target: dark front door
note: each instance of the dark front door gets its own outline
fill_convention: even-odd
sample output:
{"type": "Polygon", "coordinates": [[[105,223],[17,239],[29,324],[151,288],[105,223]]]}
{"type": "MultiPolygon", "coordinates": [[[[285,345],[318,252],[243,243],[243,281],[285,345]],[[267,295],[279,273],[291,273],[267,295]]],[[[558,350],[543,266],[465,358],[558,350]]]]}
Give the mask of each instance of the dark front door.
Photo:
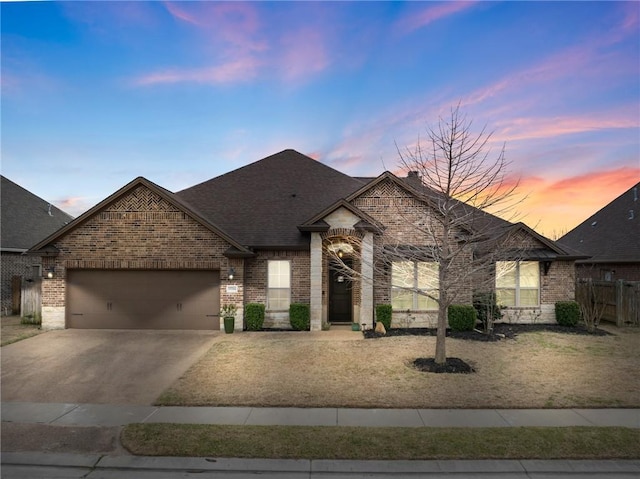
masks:
{"type": "MultiPolygon", "coordinates": [[[[330,269],[329,286],[329,322],[334,323],[352,323],[352,283],[345,274],[333,268],[330,269]]],[[[351,267],[350,261],[344,261],[347,266],[351,267]]]]}

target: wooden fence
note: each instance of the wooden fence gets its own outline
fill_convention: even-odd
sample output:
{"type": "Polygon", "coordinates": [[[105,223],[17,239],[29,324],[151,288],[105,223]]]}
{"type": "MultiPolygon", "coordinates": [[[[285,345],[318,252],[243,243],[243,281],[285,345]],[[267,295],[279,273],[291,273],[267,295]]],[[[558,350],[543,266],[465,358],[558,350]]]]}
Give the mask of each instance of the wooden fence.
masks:
{"type": "Polygon", "coordinates": [[[640,326],[640,282],[633,282],[621,280],[614,282],[600,281],[588,279],[578,279],[576,285],[576,297],[589,297],[591,301],[596,301],[603,307],[601,320],[613,322],[618,326],[640,326]]]}
{"type": "Polygon", "coordinates": [[[39,324],[41,320],[41,288],[42,278],[36,278],[34,279],[22,279],[21,296],[21,303],[20,314],[23,319],[34,323],[39,324]]]}

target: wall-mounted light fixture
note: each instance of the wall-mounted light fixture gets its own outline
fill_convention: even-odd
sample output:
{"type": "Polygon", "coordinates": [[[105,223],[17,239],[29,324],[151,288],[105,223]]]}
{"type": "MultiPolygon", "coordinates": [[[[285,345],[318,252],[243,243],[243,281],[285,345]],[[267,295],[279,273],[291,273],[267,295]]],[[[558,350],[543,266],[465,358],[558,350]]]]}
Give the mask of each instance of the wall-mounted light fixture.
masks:
{"type": "Polygon", "coordinates": [[[352,245],[348,243],[343,241],[338,242],[327,245],[327,250],[332,253],[336,255],[339,259],[349,255],[354,253],[354,249],[352,245]]]}
{"type": "Polygon", "coordinates": [[[235,271],[233,267],[230,267],[228,273],[228,280],[233,280],[235,275],[235,271]]]}
{"type": "Polygon", "coordinates": [[[46,269],[43,277],[47,279],[54,279],[55,269],[52,265],[52,267],[46,269]]]}

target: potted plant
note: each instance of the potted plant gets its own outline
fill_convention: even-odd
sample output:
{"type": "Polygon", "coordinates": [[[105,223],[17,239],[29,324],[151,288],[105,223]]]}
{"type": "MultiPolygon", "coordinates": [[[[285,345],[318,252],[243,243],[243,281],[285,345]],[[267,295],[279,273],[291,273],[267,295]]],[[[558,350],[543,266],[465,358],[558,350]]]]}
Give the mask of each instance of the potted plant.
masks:
{"type": "Polygon", "coordinates": [[[220,315],[223,317],[224,325],[224,329],[227,334],[233,333],[235,324],[235,317],[237,310],[237,306],[234,304],[228,304],[222,306],[220,315]]]}

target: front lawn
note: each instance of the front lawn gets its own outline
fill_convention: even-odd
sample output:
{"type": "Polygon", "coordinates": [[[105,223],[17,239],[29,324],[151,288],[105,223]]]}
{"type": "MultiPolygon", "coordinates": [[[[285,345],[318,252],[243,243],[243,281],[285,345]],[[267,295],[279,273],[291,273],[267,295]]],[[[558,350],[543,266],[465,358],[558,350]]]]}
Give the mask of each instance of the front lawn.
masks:
{"type": "Polygon", "coordinates": [[[477,371],[470,374],[435,374],[417,371],[412,364],[416,358],[434,356],[436,338],[407,336],[353,341],[323,337],[324,332],[304,333],[247,332],[221,336],[208,353],[156,400],[158,405],[287,407],[440,408],[545,408],[588,407],[640,407],[640,329],[605,327],[613,335],[589,336],[540,331],[520,334],[515,338],[494,342],[484,342],[447,338],[448,356],[461,358],[477,371]]]}
{"type": "Polygon", "coordinates": [[[0,329],[1,342],[0,346],[3,346],[14,343],[45,332],[41,329],[39,325],[33,324],[22,324],[20,316],[7,316],[1,318],[1,331],[0,329]]]}

